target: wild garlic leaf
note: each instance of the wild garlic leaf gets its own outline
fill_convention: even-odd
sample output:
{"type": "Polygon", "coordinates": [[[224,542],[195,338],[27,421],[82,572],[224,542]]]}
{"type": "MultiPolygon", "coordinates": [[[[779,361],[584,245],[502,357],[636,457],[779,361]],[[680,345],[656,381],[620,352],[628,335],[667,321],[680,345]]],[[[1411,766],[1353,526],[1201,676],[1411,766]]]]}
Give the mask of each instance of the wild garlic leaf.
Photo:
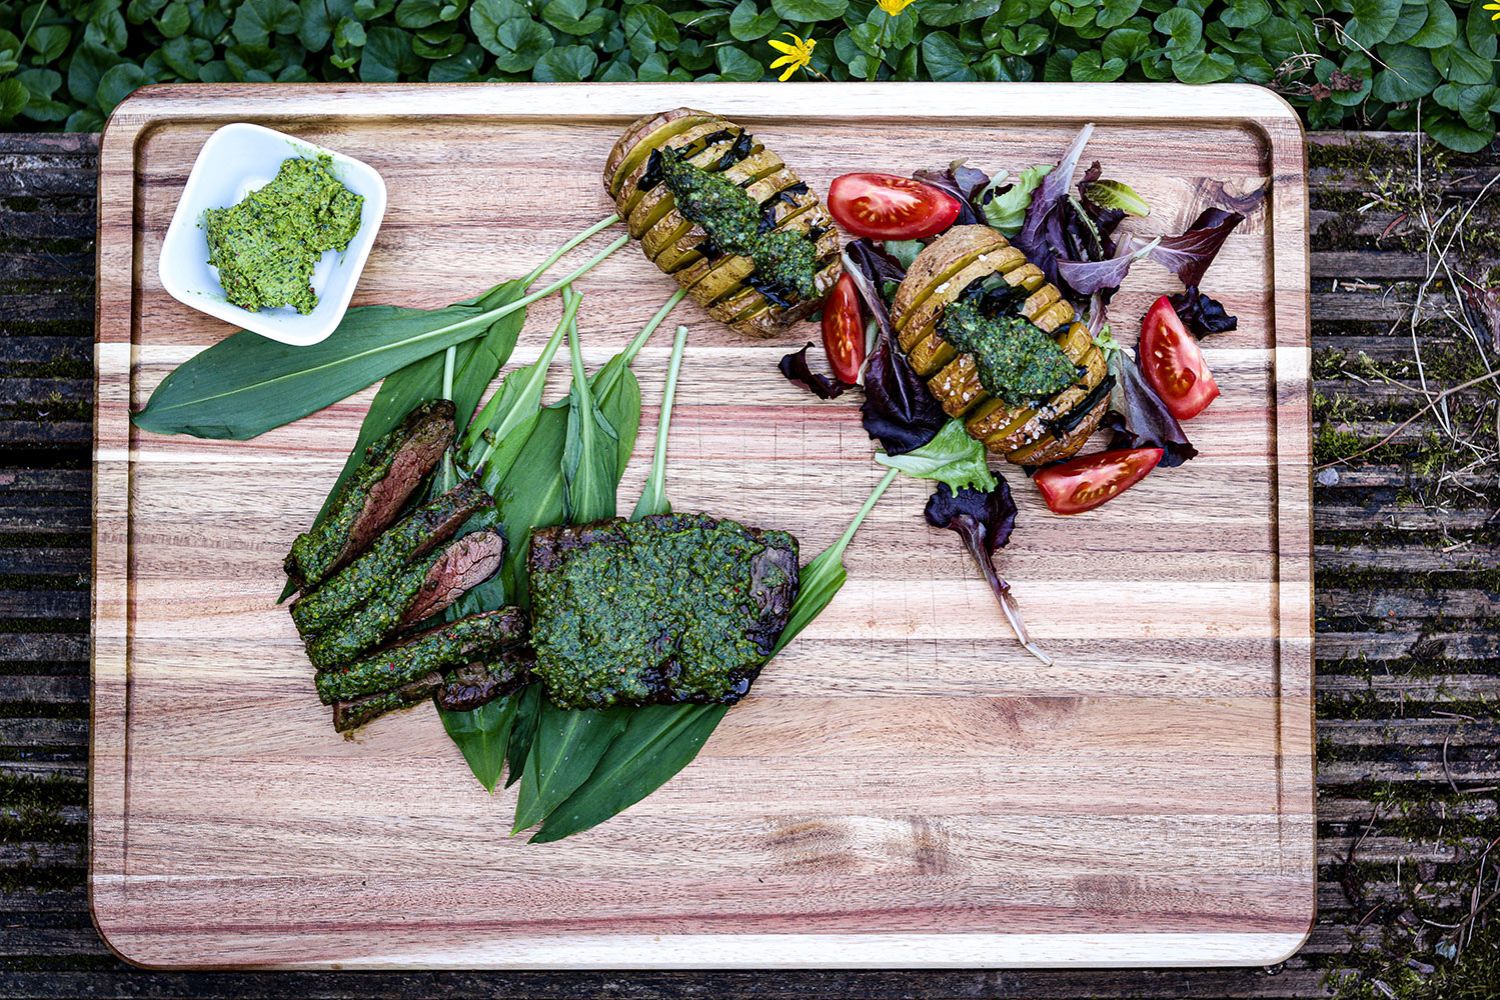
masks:
{"type": "Polygon", "coordinates": [[[639,520],[646,516],[671,513],[671,505],[665,494],[664,481],[670,418],[675,399],[676,386],[685,348],[688,329],[684,326],[678,326],[664,390],[651,469],[641,495],[631,516],[631,520],[639,520]]]}

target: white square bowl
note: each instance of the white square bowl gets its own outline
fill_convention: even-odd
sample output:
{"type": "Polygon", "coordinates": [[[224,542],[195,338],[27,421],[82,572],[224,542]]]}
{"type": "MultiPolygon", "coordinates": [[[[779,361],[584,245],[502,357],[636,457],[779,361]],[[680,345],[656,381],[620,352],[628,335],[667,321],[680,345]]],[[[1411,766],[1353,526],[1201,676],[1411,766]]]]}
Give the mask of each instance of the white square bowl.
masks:
{"type": "Polygon", "coordinates": [[[185,305],[276,341],[295,346],[306,346],[325,340],[342,320],[378,231],[387,205],[386,187],[380,175],[366,163],[259,125],[237,122],[218,129],[202,146],[175,210],[161,250],[159,274],[164,290],[185,305]],[[282,162],[293,157],[312,157],[326,153],[331,159],[331,170],[340,182],[363,199],[360,228],[344,251],[325,251],[315,268],[310,282],[319,299],[312,313],[304,315],[287,306],[252,312],[228,302],[216,271],[208,262],[209,252],[203,220],[206,209],[232,206],[276,176],[282,162]]]}

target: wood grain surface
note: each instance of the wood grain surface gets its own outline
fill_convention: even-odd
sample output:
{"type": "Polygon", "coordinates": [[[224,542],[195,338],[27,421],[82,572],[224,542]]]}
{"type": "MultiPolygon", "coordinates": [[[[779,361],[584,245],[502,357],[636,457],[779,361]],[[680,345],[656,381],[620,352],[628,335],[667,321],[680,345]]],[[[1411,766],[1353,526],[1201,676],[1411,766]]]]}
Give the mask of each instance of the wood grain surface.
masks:
{"type": "MultiPolygon", "coordinates": [[[[859,966],[1272,962],[1298,946],[1312,921],[1314,883],[1305,195],[1300,130],[1283,103],[1251,87],[941,86],[840,87],[837,114],[815,86],[485,86],[437,88],[148,88],[120,107],[101,145],[96,438],[91,890],[95,917],[109,944],[131,960],[159,966],[859,966]],[[961,157],[994,169],[1054,161],[1083,120],[1100,124],[1089,152],[1158,207],[1139,232],[1177,232],[1205,206],[1265,188],[1270,195],[1230,240],[1209,278],[1241,328],[1206,345],[1224,396],[1191,430],[1204,457],[1082,520],[1052,518],[1017,474],[1020,524],[1002,566],[1057,665],[1045,670],[1011,644],[989,594],[952,539],[919,525],[925,490],[902,481],[875,511],[849,555],[850,582],[835,603],[766,673],[689,769],[653,797],[601,828],[544,848],[507,838],[510,797],[482,792],[426,707],[375,724],[351,742],[332,735],[289,620],[275,605],[280,555],[312,515],[352,443],[369,392],[245,444],[137,434],[127,419],[171,368],[230,331],[164,295],[154,275],[160,239],[199,144],[226,121],[256,120],[363,158],[384,174],[392,204],[355,301],[438,306],[523,271],[572,233],[609,212],[597,169],[616,132],[635,115],[688,102],[749,124],[818,189],[846,169],[908,170],[961,157]]],[[[693,328],[674,424],[668,489],[678,509],[703,509],[797,532],[809,554],[831,540],[878,477],[852,404],[815,402],[776,376],[773,363],[804,331],[772,344],[743,342],[686,304],[674,318],[693,328]]],[[[586,278],[582,327],[591,368],[617,350],[672,289],[632,248],[586,278]]],[[[1163,282],[1141,267],[1113,304],[1122,340],[1163,282]]],[[[663,337],[638,362],[651,426],[668,347],[663,337]]],[[[553,302],[536,307],[512,363],[530,360],[557,312],[553,302]]],[[[632,499],[644,473],[636,461],[621,490],[632,499]]]]}

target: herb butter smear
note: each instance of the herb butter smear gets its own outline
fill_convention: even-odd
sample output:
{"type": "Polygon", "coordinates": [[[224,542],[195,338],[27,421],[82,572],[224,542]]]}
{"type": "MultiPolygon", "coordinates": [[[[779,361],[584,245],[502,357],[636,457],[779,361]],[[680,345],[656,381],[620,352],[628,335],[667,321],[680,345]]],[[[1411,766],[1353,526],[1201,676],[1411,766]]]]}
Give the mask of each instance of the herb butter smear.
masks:
{"type": "Polygon", "coordinates": [[[209,250],[209,264],[217,268],[228,302],[251,311],[290,305],[302,314],[312,313],[319,299],[309,283],[318,260],[328,250],[344,251],[360,228],[363,197],[346,188],[330,171],[331,157],[323,153],[315,158],[290,158],[282,162],[275,178],[231,207],[206,210],[204,222],[209,250]]]}

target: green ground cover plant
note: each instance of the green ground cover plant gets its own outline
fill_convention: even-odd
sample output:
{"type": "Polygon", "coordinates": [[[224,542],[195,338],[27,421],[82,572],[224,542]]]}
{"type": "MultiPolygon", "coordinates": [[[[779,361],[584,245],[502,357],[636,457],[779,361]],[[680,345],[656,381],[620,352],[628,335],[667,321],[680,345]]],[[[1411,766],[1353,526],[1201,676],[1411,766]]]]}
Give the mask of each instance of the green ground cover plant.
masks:
{"type": "Polygon", "coordinates": [[[0,4],[0,128],[97,130],[114,106],[139,85],[163,82],[587,80],[614,81],[812,79],[847,80],[1176,80],[1194,84],[1237,80],[1270,86],[1296,105],[1312,128],[1418,128],[1455,150],[1474,151],[1493,141],[1500,102],[1496,63],[1500,0],[877,0],[210,0],[50,0],[0,4]]]}

